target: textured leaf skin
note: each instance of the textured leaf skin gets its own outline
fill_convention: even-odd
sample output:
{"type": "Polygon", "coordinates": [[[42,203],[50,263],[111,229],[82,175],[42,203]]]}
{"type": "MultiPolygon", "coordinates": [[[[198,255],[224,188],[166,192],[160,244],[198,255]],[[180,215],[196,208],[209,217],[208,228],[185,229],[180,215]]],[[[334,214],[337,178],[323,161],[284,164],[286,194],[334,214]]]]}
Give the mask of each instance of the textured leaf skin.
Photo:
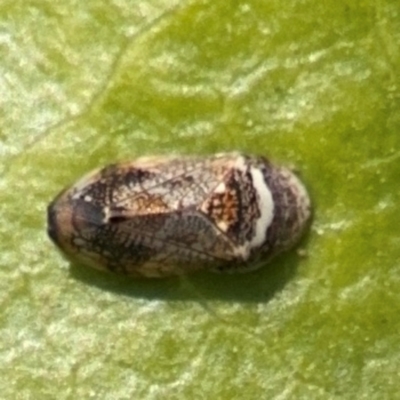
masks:
{"type": "Polygon", "coordinates": [[[227,1],[27,1],[19,2],[2,1],[0,5],[0,90],[0,303],[0,391],[2,399],[68,399],[73,398],[202,399],[392,399],[398,397],[400,360],[399,341],[400,212],[399,205],[400,116],[399,79],[400,6],[397,1],[227,1]],[[202,274],[156,282],[138,282],[72,266],[56,253],[46,234],[45,208],[59,188],[90,170],[114,162],[151,154],[206,154],[233,150],[264,155],[280,165],[295,166],[309,191],[315,208],[311,230],[302,245],[307,257],[288,252],[256,272],[238,276],[202,274]]]}

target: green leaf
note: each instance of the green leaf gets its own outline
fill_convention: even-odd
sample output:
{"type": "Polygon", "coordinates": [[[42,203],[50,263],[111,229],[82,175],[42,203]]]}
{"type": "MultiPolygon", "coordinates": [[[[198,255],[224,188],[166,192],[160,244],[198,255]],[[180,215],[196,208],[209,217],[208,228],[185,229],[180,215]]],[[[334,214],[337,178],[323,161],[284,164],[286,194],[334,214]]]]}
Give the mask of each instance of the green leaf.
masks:
{"type": "Polygon", "coordinates": [[[0,392],[3,399],[279,399],[393,399],[398,397],[400,361],[399,335],[400,327],[400,94],[400,3],[389,0],[323,1],[200,0],[194,1],[149,0],[65,1],[28,0],[0,2],[0,294],[1,307],[0,330],[0,392]],[[206,153],[232,150],[268,155],[273,161],[297,167],[313,198],[314,219],[310,232],[301,245],[308,255],[304,259],[292,251],[254,273],[233,276],[208,273],[156,281],[134,281],[67,264],[46,236],[46,206],[60,190],[91,169],[111,162],[149,154],[206,153]]]}

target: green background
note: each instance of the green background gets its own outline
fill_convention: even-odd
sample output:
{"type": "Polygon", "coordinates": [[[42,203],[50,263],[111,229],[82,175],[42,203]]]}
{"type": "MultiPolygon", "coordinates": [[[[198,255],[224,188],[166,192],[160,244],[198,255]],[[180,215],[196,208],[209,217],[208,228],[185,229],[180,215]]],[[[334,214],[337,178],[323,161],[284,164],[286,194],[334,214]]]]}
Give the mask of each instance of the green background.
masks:
{"type": "Polygon", "coordinates": [[[400,399],[400,59],[400,3],[396,0],[336,0],[316,1],[240,0],[176,1],[168,0],[0,1],[0,398],[6,399],[400,399]],[[130,159],[147,154],[209,153],[232,150],[264,154],[276,162],[295,166],[312,195],[314,215],[313,225],[301,246],[307,257],[290,252],[255,273],[231,276],[208,273],[156,281],[139,281],[112,276],[76,266],[69,266],[48,240],[45,230],[45,209],[57,192],[89,170],[113,161],[130,159]]]}

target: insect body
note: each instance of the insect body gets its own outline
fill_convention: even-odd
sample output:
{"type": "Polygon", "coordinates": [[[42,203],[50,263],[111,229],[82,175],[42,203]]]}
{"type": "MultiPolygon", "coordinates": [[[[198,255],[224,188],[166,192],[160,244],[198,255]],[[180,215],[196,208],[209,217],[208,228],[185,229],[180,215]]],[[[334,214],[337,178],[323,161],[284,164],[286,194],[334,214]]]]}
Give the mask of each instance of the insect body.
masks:
{"type": "Polygon", "coordinates": [[[290,170],[272,164],[262,157],[241,155],[237,153],[225,153],[209,156],[141,158],[135,161],[111,165],[91,173],[58,195],[48,207],[48,234],[57,245],[71,260],[100,269],[138,276],[157,277],[182,274],[201,269],[228,271],[251,269],[258,258],[268,259],[294,245],[301,238],[310,216],[310,205],[308,196],[302,184],[290,170]]]}

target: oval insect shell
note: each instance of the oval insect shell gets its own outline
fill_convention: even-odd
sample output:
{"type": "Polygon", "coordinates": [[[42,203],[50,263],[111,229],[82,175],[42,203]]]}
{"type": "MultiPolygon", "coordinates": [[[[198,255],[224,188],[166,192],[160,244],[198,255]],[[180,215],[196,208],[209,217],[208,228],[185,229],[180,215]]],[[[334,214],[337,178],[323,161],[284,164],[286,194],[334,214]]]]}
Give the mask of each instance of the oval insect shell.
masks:
{"type": "Polygon", "coordinates": [[[48,207],[48,233],[56,245],[73,261],[99,269],[145,277],[158,277],[188,273],[200,269],[231,271],[253,269],[258,257],[267,260],[297,243],[306,228],[310,215],[310,201],[304,186],[290,170],[272,164],[264,158],[256,156],[245,156],[235,152],[202,157],[163,157],[143,158],[135,161],[111,165],[88,174],[74,185],[60,193],[48,207]]]}

